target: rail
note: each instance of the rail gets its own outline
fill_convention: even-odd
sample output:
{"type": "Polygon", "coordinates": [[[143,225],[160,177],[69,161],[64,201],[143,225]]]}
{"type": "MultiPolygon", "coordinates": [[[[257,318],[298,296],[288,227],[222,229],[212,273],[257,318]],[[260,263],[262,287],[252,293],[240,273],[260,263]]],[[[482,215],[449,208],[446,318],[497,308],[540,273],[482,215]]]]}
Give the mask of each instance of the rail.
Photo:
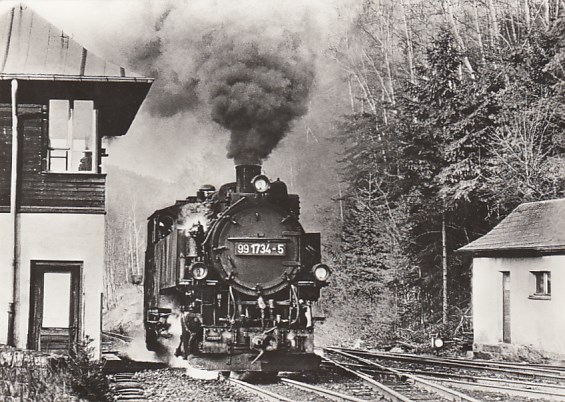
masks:
{"type": "MultiPolygon", "coordinates": [[[[406,380],[408,379],[412,381],[415,387],[434,393],[446,399],[453,401],[458,401],[479,402],[479,400],[454,390],[420,377],[405,372],[401,372],[395,369],[383,366],[377,363],[349,353],[340,350],[335,348],[325,348],[325,350],[341,355],[350,359],[358,361],[368,366],[377,368],[386,373],[393,375],[399,379],[406,380]]],[[[349,372],[355,372],[355,370],[347,369],[349,372]]]]}
{"type": "Polygon", "coordinates": [[[424,363],[463,368],[468,369],[473,368],[495,372],[533,376],[557,380],[562,380],[565,376],[565,370],[561,368],[548,366],[547,365],[515,364],[503,362],[469,361],[461,359],[431,357],[408,354],[391,353],[342,348],[330,348],[334,350],[338,350],[358,355],[369,356],[377,358],[400,361],[418,363],[424,363]]]}
{"type": "Polygon", "coordinates": [[[132,341],[133,339],[134,338],[125,335],[113,332],[106,331],[102,331],[102,335],[106,336],[113,339],[121,341],[125,343],[128,343],[132,341]]]}
{"type": "Polygon", "coordinates": [[[285,378],[280,378],[280,381],[286,384],[288,384],[297,388],[317,394],[331,400],[340,401],[363,402],[368,402],[364,399],[356,398],[356,397],[337,392],[326,388],[317,387],[310,384],[305,383],[285,378]]]}
{"type": "Polygon", "coordinates": [[[411,402],[412,400],[402,395],[396,391],[389,387],[358,371],[350,369],[342,364],[327,357],[324,357],[323,360],[352,374],[363,381],[367,385],[375,389],[382,395],[385,400],[393,402],[411,402]]]}
{"type": "Polygon", "coordinates": [[[280,401],[287,402],[297,402],[285,397],[274,393],[243,381],[237,380],[232,378],[228,378],[225,380],[256,395],[266,401],[271,401],[276,402],[280,401]]]}
{"type": "MultiPolygon", "coordinates": [[[[472,391],[501,393],[509,397],[518,397],[532,399],[542,399],[558,401],[565,401],[565,385],[552,383],[535,382],[504,378],[489,377],[441,372],[427,371],[425,372],[412,368],[410,369],[390,369],[407,378],[416,375],[421,379],[472,391]]],[[[347,367],[359,370],[374,371],[382,374],[386,372],[384,366],[370,360],[364,359],[360,355],[406,362],[459,368],[480,370],[490,372],[500,372],[506,374],[514,374],[520,376],[526,375],[553,380],[563,380],[562,376],[553,374],[562,371],[559,367],[511,364],[503,362],[481,362],[466,361],[459,359],[446,359],[413,355],[404,355],[352,350],[353,353],[343,352],[348,349],[334,348],[327,348],[332,352],[344,355],[358,362],[357,364],[345,363],[347,367]]]]}

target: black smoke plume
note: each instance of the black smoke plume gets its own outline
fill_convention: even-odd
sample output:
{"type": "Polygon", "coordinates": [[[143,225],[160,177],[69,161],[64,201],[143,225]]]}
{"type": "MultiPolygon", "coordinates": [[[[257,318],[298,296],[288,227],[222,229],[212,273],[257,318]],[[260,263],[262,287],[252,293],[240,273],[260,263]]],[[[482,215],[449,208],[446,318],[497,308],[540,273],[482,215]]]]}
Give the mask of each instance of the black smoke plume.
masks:
{"type": "Polygon", "coordinates": [[[307,112],[307,100],[314,76],[312,64],[300,51],[298,40],[289,34],[286,40],[276,44],[266,51],[254,42],[251,35],[236,38],[219,35],[210,47],[213,51],[205,66],[206,76],[209,80],[207,95],[211,110],[212,119],[230,131],[231,137],[228,146],[228,157],[234,159],[236,164],[247,163],[259,163],[269,155],[288,131],[293,120],[307,112]]]}
{"type": "Polygon", "coordinates": [[[236,164],[251,163],[261,163],[280,142],[291,127],[293,121],[307,112],[307,102],[314,79],[314,54],[300,38],[301,33],[285,29],[272,29],[263,24],[246,22],[245,27],[235,21],[224,21],[195,29],[180,29],[175,26],[174,13],[169,10],[160,17],[152,38],[137,48],[132,58],[132,65],[157,78],[150,99],[150,112],[165,117],[188,111],[204,114],[230,132],[227,157],[234,159],[236,164]]]}

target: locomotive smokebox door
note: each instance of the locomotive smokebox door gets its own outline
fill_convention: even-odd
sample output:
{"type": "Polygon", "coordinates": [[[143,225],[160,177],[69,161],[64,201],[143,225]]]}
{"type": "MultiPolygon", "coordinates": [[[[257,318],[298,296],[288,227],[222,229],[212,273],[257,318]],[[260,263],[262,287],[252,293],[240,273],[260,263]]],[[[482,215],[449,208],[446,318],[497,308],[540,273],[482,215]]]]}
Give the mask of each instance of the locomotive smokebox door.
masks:
{"type": "Polygon", "coordinates": [[[261,294],[268,295],[276,292],[288,285],[288,281],[295,277],[300,268],[300,242],[301,228],[298,222],[292,218],[288,218],[288,213],[270,205],[246,199],[238,205],[228,211],[229,217],[225,215],[213,229],[212,238],[212,250],[216,250],[213,259],[214,265],[224,280],[230,280],[238,291],[250,295],[256,296],[261,294]],[[259,282],[260,289],[256,288],[259,282]]]}

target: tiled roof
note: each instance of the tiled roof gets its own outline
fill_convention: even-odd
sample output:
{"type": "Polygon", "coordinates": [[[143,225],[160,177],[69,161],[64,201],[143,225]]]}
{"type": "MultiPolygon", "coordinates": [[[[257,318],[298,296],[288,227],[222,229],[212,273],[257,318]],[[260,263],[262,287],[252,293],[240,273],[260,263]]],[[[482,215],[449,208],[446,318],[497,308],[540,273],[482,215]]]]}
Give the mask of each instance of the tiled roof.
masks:
{"type": "Polygon", "coordinates": [[[103,59],[90,52],[62,31],[24,5],[19,5],[0,16],[0,80],[16,78],[22,79],[100,81],[123,81],[150,82],[153,80],[141,76],[103,59]]]}
{"type": "Polygon", "coordinates": [[[476,253],[485,252],[508,251],[523,251],[548,252],[565,250],[565,199],[558,199],[554,200],[526,203],[520,205],[487,234],[458,250],[476,253]]]}

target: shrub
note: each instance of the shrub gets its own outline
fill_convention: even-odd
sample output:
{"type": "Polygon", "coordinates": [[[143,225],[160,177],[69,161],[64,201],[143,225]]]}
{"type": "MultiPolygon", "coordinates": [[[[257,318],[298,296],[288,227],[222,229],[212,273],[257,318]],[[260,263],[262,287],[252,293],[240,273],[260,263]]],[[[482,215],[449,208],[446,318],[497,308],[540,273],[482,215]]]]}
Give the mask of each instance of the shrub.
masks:
{"type": "Polygon", "coordinates": [[[89,346],[90,340],[87,339],[85,343],[79,343],[74,346],[70,352],[65,369],[67,380],[74,394],[81,398],[91,401],[98,401],[102,402],[109,401],[109,384],[107,379],[103,372],[103,362],[92,359],[93,348],[89,346]]]}

